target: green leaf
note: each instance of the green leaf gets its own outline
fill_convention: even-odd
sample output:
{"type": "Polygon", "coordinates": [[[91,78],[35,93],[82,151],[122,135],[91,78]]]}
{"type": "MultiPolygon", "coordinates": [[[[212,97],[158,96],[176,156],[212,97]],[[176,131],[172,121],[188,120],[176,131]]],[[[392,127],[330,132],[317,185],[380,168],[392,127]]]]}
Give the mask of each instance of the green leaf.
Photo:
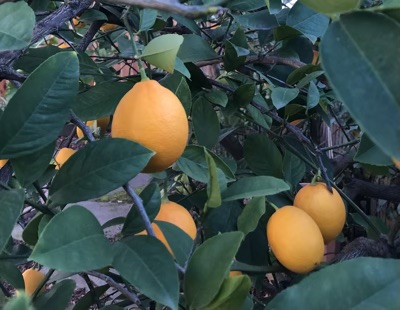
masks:
{"type": "Polygon", "coordinates": [[[183,62],[179,57],[176,57],[175,61],[175,65],[174,70],[175,70],[180,73],[184,76],[189,79],[191,78],[191,74],[187,67],[186,66],[183,62]]]}
{"type": "Polygon", "coordinates": [[[311,109],[318,105],[319,103],[320,96],[319,91],[317,87],[314,82],[311,81],[308,89],[307,96],[307,109],[311,109]]]}
{"type": "Polygon", "coordinates": [[[102,268],[111,264],[113,254],[110,250],[111,245],[104,235],[101,226],[95,216],[89,211],[83,207],[75,205],[67,208],[53,217],[43,230],[35,247],[30,257],[33,260],[50,268],[56,269],[68,272],[79,272],[102,268]]]}
{"type": "Polygon", "coordinates": [[[301,2],[297,1],[294,5],[289,12],[286,23],[286,25],[291,27],[299,31],[305,35],[312,43],[315,43],[318,38],[323,36],[327,28],[329,23],[329,19],[328,17],[318,13],[305,6],[301,2]]]}
{"type": "Polygon", "coordinates": [[[246,275],[238,275],[240,276],[235,276],[224,279],[223,283],[217,295],[213,301],[205,308],[208,310],[223,310],[242,309],[241,305],[242,306],[245,302],[245,300],[251,288],[251,279],[246,275]]]}
{"type": "Polygon", "coordinates": [[[261,217],[266,212],[265,205],[265,197],[263,196],[261,197],[255,197],[247,203],[237,221],[238,230],[242,231],[246,236],[250,232],[255,230],[261,217]]]}
{"type": "MultiPolygon", "coordinates": [[[[140,194],[140,198],[142,199],[144,207],[148,216],[151,222],[153,221],[159,211],[161,203],[161,197],[160,190],[159,186],[155,183],[150,183],[140,194]]],[[[144,230],[145,228],[143,221],[135,206],[132,206],[126,217],[122,230],[122,235],[134,234],[138,233],[144,230]]]]}
{"type": "Polygon", "coordinates": [[[272,124],[272,119],[268,116],[264,114],[258,109],[253,106],[250,105],[246,107],[247,110],[253,120],[253,122],[257,124],[265,129],[269,130],[272,124]]]}
{"type": "Polygon", "coordinates": [[[99,20],[107,21],[107,15],[103,13],[98,10],[94,9],[86,9],[79,17],[79,21],[82,22],[88,22],[90,23],[94,21],[99,20]]]}
{"type": "Polygon", "coordinates": [[[383,14],[363,11],[343,15],[340,20],[331,24],[322,41],[320,53],[322,64],[328,78],[334,90],[341,99],[351,115],[368,135],[370,139],[388,155],[400,159],[400,90],[397,79],[400,68],[400,60],[397,52],[400,48],[400,41],[396,38],[400,37],[400,24],[383,14]],[[348,87],[347,81],[351,81],[352,87],[348,87]],[[384,58],[382,51],[386,51],[384,58]],[[342,44],[337,44],[338,40],[342,44]]]}
{"type": "Polygon", "coordinates": [[[129,140],[117,138],[94,141],[80,149],[68,159],[56,175],[49,189],[49,196],[52,205],[62,204],[80,201],[98,197],[107,193],[125,184],[139,173],[146,165],[151,157],[155,153],[135,142],[129,140]]]}
{"type": "Polygon", "coordinates": [[[0,124],[0,158],[14,158],[32,153],[44,148],[56,139],[68,118],[69,114],[69,106],[77,94],[79,72],[78,60],[74,52],[63,52],[50,57],[35,70],[18,90],[11,99],[2,116],[0,124]]]}
{"type": "Polygon", "coordinates": [[[22,236],[23,239],[28,245],[33,246],[37,243],[38,239],[38,236],[39,224],[44,216],[45,215],[41,213],[37,213],[35,217],[32,219],[30,221],[27,225],[23,231],[22,236]]]}
{"type": "Polygon", "coordinates": [[[286,150],[285,155],[283,161],[283,174],[285,181],[286,181],[290,184],[292,189],[295,189],[298,184],[302,179],[306,171],[306,166],[304,162],[292,153],[286,150]]]}
{"type": "Polygon", "coordinates": [[[234,183],[226,190],[222,193],[223,201],[230,201],[239,199],[250,198],[260,196],[264,196],[273,195],[291,189],[283,180],[268,176],[254,176],[240,179],[234,183]]]}
{"type": "Polygon", "coordinates": [[[255,83],[250,83],[252,84],[244,84],[240,86],[232,93],[233,101],[236,105],[240,107],[244,107],[248,105],[253,99],[255,95],[256,88],[255,83]]]}
{"type": "Polygon", "coordinates": [[[184,40],[182,36],[177,34],[166,34],[155,38],[148,43],[145,47],[141,56],[144,59],[153,65],[157,67],[165,70],[171,73],[174,71],[175,64],[175,60],[179,49],[184,40]]]}
{"type": "Polygon", "coordinates": [[[174,309],[178,309],[179,291],[179,283],[177,271],[172,257],[162,242],[155,238],[150,236],[135,236],[126,238],[121,241],[116,243],[113,251],[114,255],[113,266],[121,275],[125,279],[143,294],[161,304],[174,309]]]}
{"type": "Polygon", "coordinates": [[[0,51],[15,50],[19,50],[25,48],[31,42],[33,31],[35,24],[35,15],[32,9],[24,1],[12,3],[8,2],[0,5],[0,51]]]}
{"type": "Polygon", "coordinates": [[[132,88],[133,84],[130,82],[117,82],[112,81],[108,82],[104,82],[90,88],[86,91],[78,94],[76,98],[72,103],[72,108],[76,115],[84,121],[93,120],[113,114],[116,107],[124,95],[132,88]]]}
{"type": "Polygon", "coordinates": [[[153,26],[157,18],[158,12],[157,10],[145,8],[140,11],[140,17],[139,32],[145,31],[151,29],[153,26]]]}
{"type": "Polygon", "coordinates": [[[262,175],[268,175],[278,177],[282,177],[282,156],[279,150],[275,144],[263,134],[255,134],[247,137],[244,143],[244,155],[246,162],[255,174],[262,175]]]}
{"type": "MultiPolygon", "coordinates": [[[[190,177],[194,179],[203,183],[208,183],[208,168],[206,160],[204,155],[204,151],[203,147],[196,145],[188,145],[185,150],[181,157],[177,160],[177,165],[179,169],[190,177]]],[[[235,176],[232,171],[226,163],[215,154],[209,151],[215,162],[218,170],[220,170],[225,176],[228,181],[232,181],[235,180],[235,176]]]]}
{"type": "Polygon", "coordinates": [[[230,267],[232,261],[244,237],[241,232],[231,232],[218,235],[207,240],[196,249],[188,263],[183,284],[186,302],[193,309],[201,308],[209,304],[216,296],[230,267]]]}
{"type": "Polygon", "coordinates": [[[231,0],[226,3],[226,7],[227,7],[232,10],[239,11],[251,11],[259,9],[265,6],[265,0],[231,0]]]}
{"type": "Polygon", "coordinates": [[[224,42],[225,48],[225,53],[223,58],[224,62],[224,66],[225,70],[229,72],[234,70],[241,66],[245,63],[246,57],[242,55],[239,55],[239,53],[237,49],[241,49],[242,48],[237,48],[233,43],[227,40],[224,42]]]}
{"type": "Polygon", "coordinates": [[[190,111],[192,103],[192,98],[190,89],[186,79],[179,74],[172,74],[161,80],[160,83],[162,85],[170,90],[175,93],[175,94],[179,99],[184,107],[185,111],[187,115],[190,115],[190,111]]]}
{"type": "Polygon", "coordinates": [[[361,163],[378,166],[387,166],[392,165],[392,161],[389,156],[382,152],[382,150],[375,145],[368,136],[367,134],[362,134],[361,141],[356,154],[353,159],[361,163]]]}
{"type": "Polygon", "coordinates": [[[74,292],[75,286],[75,281],[71,279],[67,279],[57,283],[52,287],[50,291],[39,295],[39,297],[35,300],[33,304],[36,309],[45,310],[63,309],[67,309],[71,298],[74,292]]]}
{"type": "Polygon", "coordinates": [[[267,305],[266,310],[273,309],[311,309],[330,309],[333,307],[337,309],[396,309],[400,308],[400,299],[392,297],[397,296],[400,289],[400,280],[398,276],[400,273],[400,261],[393,259],[374,258],[366,257],[364,258],[358,258],[329,266],[317,272],[311,274],[299,283],[292,286],[281,292],[267,305]],[[353,283],[357,283],[356,287],[353,283]]]}
{"type": "Polygon", "coordinates": [[[219,57],[217,53],[212,49],[208,42],[197,35],[191,34],[183,35],[184,40],[178,52],[178,56],[184,63],[189,62],[196,62],[198,61],[214,59],[219,57]]]}
{"type": "Polygon", "coordinates": [[[209,181],[207,187],[207,192],[208,198],[206,203],[206,207],[211,208],[215,208],[220,206],[222,202],[220,188],[218,181],[217,167],[213,158],[205,148],[204,150],[205,156],[208,167],[209,173],[209,181]]]}
{"type": "Polygon", "coordinates": [[[272,102],[276,109],[279,109],[285,107],[286,105],[297,97],[299,93],[299,89],[297,88],[296,88],[295,88],[273,87],[272,90],[271,96],[272,102]]]}
{"type": "Polygon", "coordinates": [[[168,242],[168,244],[174,254],[174,257],[180,266],[185,266],[193,247],[193,241],[191,237],[185,232],[177,226],[168,222],[160,221],[154,221],[158,226],[162,232],[168,242]]]}
{"type": "Polygon", "coordinates": [[[361,0],[329,0],[325,1],[311,0],[300,0],[301,2],[315,11],[326,14],[337,14],[346,12],[358,9],[360,5],[361,0]]]}
{"type": "MultiPolygon", "coordinates": [[[[307,64],[303,66],[299,68],[298,68],[289,74],[288,78],[286,80],[287,83],[293,85],[297,83],[305,77],[309,76],[312,73],[316,71],[320,71],[323,75],[323,71],[319,70],[321,69],[319,65],[307,64]]],[[[298,89],[303,88],[301,87],[297,87],[298,89]]]]}
{"type": "Polygon", "coordinates": [[[55,141],[44,148],[31,154],[13,159],[11,161],[12,166],[14,170],[17,180],[20,182],[21,186],[26,187],[31,184],[35,181],[39,179],[47,169],[52,158],[55,147],[55,141]]]}
{"type": "Polygon", "coordinates": [[[27,49],[23,56],[16,61],[14,66],[16,69],[20,69],[28,73],[32,72],[42,63],[50,57],[56,54],[65,51],[57,47],[52,45],[48,46],[35,48],[31,48],[27,49]]]}
{"type": "Polygon", "coordinates": [[[379,240],[381,236],[381,234],[387,234],[389,231],[388,227],[385,224],[381,219],[375,216],[368,216],[369,219],[373,224],[379,230],[379,234],[373,229],[372,229],[370,224],[358,213],[350,213],[350,215],[354,222],[363,227],[367,233],[368,238],[375,240],[379,240]]]}
{"type": "Polygon", "coordinates": [[[220,233],[228,232],[237,230],[237,220],[240,215],[242,211],[241,204],[237,201],[230,201],[224,202],[218,208],[210,209],[207,211],[205,219],[202,223],[204,228],[205,234],[207,239],[220,233]]]}
{"type": "Polygon", "coordinates": [[[1,260],[0,263],[0,280],[2,281],[6,281],[11,284],[11,285],[17,289],[24,289],[25,285],[24,284],[24,280],[21,273],[15,264],[11,263],[6,260],[1,260]]]}
{"type": "Polygon", "coordinates": [[[31,304],[31,298],[24,292],[19,292],[21,293],[17,295],[19,296],[15,296],[4,306],[3,310],[35,310],[35,308],[29,304],[31,304]]]}
{"type": "Polygon", "coordinates": [[[266,3],[268,7],[270,13],[273,14],[278,14],[282,9],[282,1],[280,0],[265,0],[266,3]]]}
{"type": "Polygon", "coordinates": [[[212,105],[208,100],[201,96],[193,103],[192,112],[192,121],[196,137],[199,144],[207,147],[212,148],[218,141],[220,131],[220,127],[219,120],[217,114],[212,105]]]}
{"type": "Polygon", "coordinates": [[[0,190],[0,200],[1,204],[0,211],[0,253],[3,251],[7,243],[11,236],[12,231],[17,221],[24,206],[24,201],[25,197],[24,190],[20,189],[15,189],[11,190],[0,190]]]}
{"type": "Polygon", "coordinates": [[[220,105],[218,106],[226,107],[226,106],[228,102],[228,97],[225,92],[215,89],[213,89],[211,90],[203,96],[211,103],[215,105],[220,105]]]}
{"type": "Polygon", "coordinates": [[[255,30],[269,30],[279,26],[278,22],[275,15],[269,14],[267,10],[262,10],[262,11],[240,15],[233,15],[233,17],[238,24],[243,28],[249,28],[255,30]]]}

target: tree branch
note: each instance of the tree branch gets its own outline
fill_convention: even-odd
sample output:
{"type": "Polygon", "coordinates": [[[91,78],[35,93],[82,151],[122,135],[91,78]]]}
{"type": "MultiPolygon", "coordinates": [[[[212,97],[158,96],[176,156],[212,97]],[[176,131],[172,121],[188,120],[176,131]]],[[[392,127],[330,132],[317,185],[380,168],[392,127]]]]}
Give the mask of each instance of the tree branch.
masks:
{"type": "MultiPolygon", "coordinates": [[[[276,64],[287,65],[294,68],[299,68],[305,65],[307,65],[306,64],[296,59],[280,57],[279,56],[261,55],[251,55],[246,58],[245,63],[246,64],[260,64],[271,65],[276,64]]],[[[204,61],[196,62],[195,64],[199,67],[221,63],[223,60],[223,56],[219,56],[218,58],[213,59],[204,61]]]]}
{"type": "Polygon", "coordinates": [[[375,184],[369,182],[354,178],[352,178],[350,182],[346,184],[344,188],[346,192],[351,192],[353,195],[358,196],[360,195],[375,198],[396,202],[400,202],[400,186],[389,186],[385,185],[375,184]]]}
{"type": "Polygon", "coordinates": [[[105,3],[109,3],[115,5],[123,5],[134,6],[143,8],[147,8],[160,10],[172,13],[191,18],[196,18],[205,15],[211,14],[215,14],[219,12],[225,10],[219,6],[205,6],[195,5],[191,6],[182,4],[176,0],[97,0],[97,2],[105,3]]]}

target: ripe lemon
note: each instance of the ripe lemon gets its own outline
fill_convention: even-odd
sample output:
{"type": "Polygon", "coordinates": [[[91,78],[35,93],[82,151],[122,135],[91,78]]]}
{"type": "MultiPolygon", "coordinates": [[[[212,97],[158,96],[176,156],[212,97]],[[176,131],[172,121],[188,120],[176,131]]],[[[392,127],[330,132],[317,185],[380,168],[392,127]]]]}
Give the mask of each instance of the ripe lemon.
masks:
{"type": "MultiPolygon", "coordinates": [[[[100,127],[100,134],[103,135],[105,134],[106,130],[110,120],[110,118],[111,117],[107,116],[99,119],[97,119],[96,127],[100,127]]],[[[76,129],[76,131],[77,137],[80,138],[84,137],[84,135],[82,131],[78,126],[76,129]]],[[[86,125],[90,127],[94,125],[95,120],[92,120],[85,122],[86,125]]]]}
{"type": "Polygon", "coordinates": [[[240,271],[230,271],[229,274],[230,277],[242,275],[242,272],[240,271]]]}
{"type": "Polygon", "coordinates": [[[399,169],[400,169],[400,160],[395,159],[397,158],[392,157],[392,160],[395,166],[399,169]]]}
{"type": "Polygon", "coordinates": [[[322,235],[318,227],[311,217],[307,213],[300,209],[293,206],[286,206],[277,210],[270,218],[267,224],[267,237],[270,248],[280,263],[288,269],[297,273],[306,273],[311,271],[322,261],[324,253],[324,243],[322,235]]]}
{"type": "Polygon", "coordinates": [[[107,24],[105,24],[99,28],[101,29],[99,30],[106,31],[110,31],[115,29],[119,26],[118,25],[106,23],[107,24]]]}
{"type": "Polygon", "coordinates": [[[7,159],[3,159],[5,160],[0,160],[0,169],[4,167],[8,161],[7,159]]]}
{"type": "Polygon", "coordinates": [[[142,172],[150,173],[163,171],[175,162],[182,154],[187,143],[188,135],[188,123],[185,111],[181,103],[175,94],[154,80],[148,80],[136,83],[131,90],[126,93],[117,106],[114,114],[111,131],[113,137],[124,138],[135,141],[156,152],[142,172]]]}
{"type": "MultiPolygon", "coordinates": [[[[39,271],[34,269],[26,269],[22,274],[24,280],[25,286],[25,293],[30,296],[32,295],[41,282],[45,277],[45,275],[39,271]]],[[[41,292],[45,292],[45,287],[41,288],[41,292]]]]}
{"type": "Polygon", "coordinates": [[[294,201],[294,206],[300,208],[310,215],[316,223],[321,231],[325,244],[335,239],[341,232],[345,223],[346,215],[346,211],[344,203],[339,193],[333,188],[333,193],[330,193],[325,184],[319,182],[314,185],[310,184],[303,187],[296,195],[294,201]]]}
{"type": "MultiPolygon", "coordinates": [[[[161,221],[168,222],[175,225],[181,229],[187,234],[194,240],[196,237],[197,231],[195,223],[190,213],[182,206],[174,202],[170,201],[169,202],[161,204],[159,212],[155,218],[156,221],[161,221]]],[[[153,228],[156,236],[167,248],[172,255],[173,253],[165,237],[160,228],[156,223],[152,223],[153,228]]],[[[137,234],[140,235],[146,235],[147,233],[145,230],[137,234]]]]}
{"type": "Polygon", "coordinates": [[[69,148],[61,148],[55,157],[56,168],[54,169],[59,170],[62,166],[76,151],[76,150],[69,148]]]}
{"type": "Polygon", "coordinates": [[[77,28],[81,28],[85,27],[86,23],[84,22],[79,21],[79,18],[77,17],[75,18],[73,18],[72,21],[73,25],[77,28]]]}
{"type": "Polygon", "coordinates": [[[58,48],[65,49],[66,48],[70,48],[70,45],[65,42],[63,43],[59,45],[58,44],[58,48]]]}

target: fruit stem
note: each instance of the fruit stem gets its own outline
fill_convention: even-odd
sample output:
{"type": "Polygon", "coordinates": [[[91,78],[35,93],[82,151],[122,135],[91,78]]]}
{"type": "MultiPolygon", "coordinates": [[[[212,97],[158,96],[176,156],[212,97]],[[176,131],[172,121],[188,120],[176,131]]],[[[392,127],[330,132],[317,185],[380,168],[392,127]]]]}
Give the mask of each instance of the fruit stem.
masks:
{"type": "Polygon", "coordinates": [[[310,184],[313,186],[315,186],[317,182],[321,180],[321,171],[322,170],[318,169],[317,173],[314,175],[310,184]]]}
{"type": "Polygon", "coordinates": [[[275,204],[267,200],[268,204],[269,204],[273,207],[275,211],[278,211],[279,209],[275,204]]]}
{"type": "Polygon", "coordinates": [[[145,81],[149,80],[149,79],[146,74],[144,66],[139,54],[135,39],[135,36],[133,32],[128,19],[128,15],[130,8],[128,5],[122,16],[123,21],[126,28],[130,36],[130,40],[132,44],[133,51],[138,64],[141,77],[141,81],[145,81]]]}

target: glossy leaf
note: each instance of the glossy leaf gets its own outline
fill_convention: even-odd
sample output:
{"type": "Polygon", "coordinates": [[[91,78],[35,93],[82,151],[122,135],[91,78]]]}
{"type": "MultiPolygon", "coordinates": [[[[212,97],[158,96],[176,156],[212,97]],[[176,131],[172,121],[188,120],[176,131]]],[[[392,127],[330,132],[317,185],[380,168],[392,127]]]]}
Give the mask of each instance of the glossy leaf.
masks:
{"type": "Polygon", "coordinates": [[[35,16],[33,10],[23,1],[21,2],[7,2],[0,5],[0,51],[17,50],[24,48],[31,42],[35,20],[35,16]]]}
{"type": "Polygon", "coordinates": [[[240,203],[236,201],[221,202],[223,203],[217,208],[207,210],[206,216],[203,222],[202,222],[205,234],[207,239],[220,233],[235,231],[237,230],[237,220],[241,213],[242,209],[240,203]]]}
{"type": "Polygon", "coordinates": [[[212,90],[204,95],[207,100],[211,102],[210,103],[224,107],[226,107],[226,106],[228,102],[228,97],[225,92],[216,89],[212,89],[212,90]]]}
{"type": "Polygon", "coordinates": [[[244,144],[244,156],[247,163],[254,173],[260,175],[268,175],[278,177],[282,177],[282,156],[279,150],[275,144],[263,134],[255,134],[247,137],[244,144]]]}
{"type": "Polygon", "coordinates": [[[215,236],[207,240],[196,249],[188,263],[183,284],[186,301],[190,308],[195,309],[201,308],[207,305],[214,299],[218,292],[230,267],[232,261],[238,249],[243,238],[242,232],[230,232],[215,236]]]}
{"type": "Polygon", "coordinates": [[[265,6],[265,0],[230,0],[230,1],[226,3],[226,6],[232,10],[243,11],[251,11],[259,9],[265,6]]]}
{"type": "Polygon", "coordinates": [[[211,103],[203,97],[199,97],[193,104],[192,111],[192,121],[194,129],[195,134],[199,144],[209,148],[211,148],[217,143],[220,130],[220,126],[218,117],[211,103]]]}
{"type": "Polygon", "coordinates": [[[193,62],[218,58],[218,54],[213,50],[207,42],[199,36],[192,34],[184,35],[183,34],[184,40],[177,55],[184,63],[189,62],[193,62]]]}
{"type": "Polygon", "coordinates": [[[255,230],[261,217],[265,212],[265,197],[255,197],[247,203],[237,221],[238,230],[242,231],[245,235],[255,230]]]}
{"type": "Polygon", "coordinates": [[[141,56],[144,59],[153,65],[157,67],[165,70],[171,73],[174,71],[175,64],[175,60],[179,49],[184,40],[182,36],[177,34],[166,34],[155,38],[148,43],[145,47],[141,56]]]}
{"type": "MultiPolygon", "coordinates": [[[[238,49],[233,43],[227,40],[224,43],[225,47],[224,62],[224,67],[226,71],[233,71],[244,64],[246,59],[246,57],[244,56],[239,54],[238,49]]],[[[247,55],[249,51],[247,49],[247,53],[247,55]]]]}
{"type": "MultiPolygon", "coordinates": [[[[161,203],[161,197],[160,190],[159,186],[155,183],[150,183],[140,194],[143,204],[150,221],[153,221],[159,211],[161,203]]],[[[135,206],[132,206],[129,212],[126,217],[122,230],[122,234],[126,235],[129,234],[135,234],[140,232],[144,230],[145,228],[143,221],[135,206]]]]}
{"type": "Polygon", "coordinates": [[[192,98],[190,89],[188,84],[185,78],[179,74],[173,74],[168,76],[160,81],[160,84],[174,92],[177,97],[178,97],[185,109],[186,114],[190,116],[190,112],[192,103],[192,98]]]}
{"type": "Polygon", "coordinates": [[[307,109],[311,109],[318,105],[319,104],[320,96],[319,91],[317,87],[314,82],[310,82],[307,95],[307,109]]]}
{"type": "Polygon", "coordinates": [[[247,177],[240,179],[234,183],[226,190],[222,194],[223,200],[226,201],[263,196],[273,195],[290,189],[290,187],[283,180],[268,176],[255,176],[251,177],[247,177]]]}
{"type": "Polygon", "coordinates": [[[144,8],[140,12],[140,19],[139,32],[148,30],[152,28],[157,18],[158,12],[157,10],[144,8]]]}
{"type": "Polygon", "coordinates": [[[267,10],[263,10],[255,13],[250,13],[242,15],[233,15],[233,19],[234,18],[236,22],[240,24],[242,28],[250,28],[256,30],[269,30],[279,26],[275,15],[273,15],[269,14],[267,10]]]}
{"type": "MultiPolygon", "coordinates": [[[[181,157],[177,160],[177,165],[179,169],[189,176],[203,183],[208,183],[208,168],[207,163],[204,156],[204,148],[200,146],[196,145],[188,145],[185,150],[181,157]]],[[[220,158],[215,154],[209,151],[215,162],[218,169],[224,174],[228,181],[232,181],[235,180],[235,176],[232,171],[226,163],[220,158]]]]}
{"type": "Polygon", "coordinates": [[[40,294],[33,304],[36,309],[46,310],[63,309],[67,309],[70,301],[74,292],[75,286],[75,281],[71,279],[67,279],[57,283],[52,287],[50,291],[43,294],[40,294]]]}
{"type": "Polygon", "coordinates": [[[300,0],[301,2],[309,7],[315,11],[326,14],[337,14],[347,12],[349,11],[358,9],[360,5],[361,0],[329,0],[325,1],[311,0],[300,0]]]}
{"type": "Polygon", "coordinates": [[[392,164],[390,157],[383,153],[381,149],[375,145],[367,135],[368,134],[362,134],[361,141],[356,154],[353,159],[361,163],[378,166],[387,166],[392,164]]]}
{"type": "Polygon", "coordinates": [[[343,15],[340,20],[331,24],[322,41],[320,53],[322,65],[333,88],[347,108],[351,115],[368,135],[370,139],[388,155],[396,158],[400,158],[400,106],[400,89],[397,82],[397,78],[400,67],[400,62],[397,52],[400,48],[400,41],[396,38],[400,37],[400,24],[383,14],[364,11],[343,15]],[[348,87],[346,81],[351,81],[352,87],[348,87]],[[384,58],[381,51],[385,51],[384,58]],[[342,44],[337,44],[339,39],[342,44]]]}
{"type": "Polygon", "coordinates": [[[124,95],[132,88],[133,84],[130,82],[116,82],[112,81],[110,82],[106,82],[100,83],[86,91],[78,94],[76,98],[72,103],[72,108],[76,115],[84,121],[99,119],[99,118],[112,115],[117,105],[124,95]]]}
{"type": "Polygon", "coordinates": [[[38,236],[39,224],[44,215],[43,213],[38,213],[35,217],[31,219],[24,229],[22,235],[23,240],[24,240],[28,245],[33,246],[37,243],[38,239],[38,236]]]}
{"type": "Polygon", "coordinates": [[[56,46],[43,46],[45,47],[31,48],[27,49],[23,56],[16,61],[14,65],[16,69],[20,69],[28,73],[32,72],[42,63],[50,57],[58,53],[64,51],[56,46]]]}
{"type": "MultiPolygon", "coordinates": [[[[93,291],[94,291],[95,295],[96,296],[100,296],[104,294],[110,287],[110,286],[106,284],[107,285],[98,286],[94,287],[94,290],[86,293],[86,294],[77,301],[72,310],[85,310],[89,309],[91,305],[95,303],[95,299],[93,295],[93,291]]],[[[100,309],[104,309],[106,308],[102,308],[100,309]]],[[[119,308],[117,309],[121,309],[123,308],[119,308]]]]}
{"type": "Polygon", "coordinates": [[[17,179],[24,188],[31,184],[42,176],[48,167],[54,152],[55,148],[55,141],[44,148],[33,153],[28,155],[16,158],[11,160],[12,166],[14,170],[17,179]]]}
{"type": "Polygon", "coordinates": [[[49,196],[52,205],[76,202],[98,197],[107,193],[125,184],[139,173],[146,165],[151,157],[154,153],[146,148],[135,142],[129,140],[116,138],[92,142],[72,155],[64,165],[60,169],[53,181],[49,190],[49,196]]]}
{"type": "Polygon", "coordinates": [[[288,151],[285,154],[283,161],[283,171],[284,179],[291,185],[292,189],[295,189],[297,185],[302,179],[306,171],[306,166],[304,162],[299,158],[292,153],[288,151]]]}
{"type": "Polygon", "coordinates": [[[208,310],[225,310],[238,309],[242,310],[246,298],[251,288],[251,279],[246,275],[239,275],[230,277],[224,280],[220,289],[217,295],[213,301],[205,308],[208,310]]]}
{"type": "Polygon", "coordinates": [[[48,267],[68,272],[79,272],[101,268],[111,264],[113,254],[110,250],[111,245],[104,235],[101,226],[95,216],[89,211],[83,207],[75,205],[67,208],[53,217],[43,230],[35,247],[30,257],[33,260],[48,267]]]}
{"type": "Polygon", "coordinates": [[[125,279],[135,287],[143,294],[161,304],[174,309],[178,309],[179,291],[179,284],[177,271],[172,257],[162,242],[152,236],[135,236],[126,238],[121,241],[116,243],[114,249],[114,259],[112,265],[121,275],[125,279]]]}
{"type": "Polygon", "coordinates": [[[24,206],[24,201],[25,197],[24,190],[20,189],[14,189],[10,190],[1,190],[0,193],[0,253],[3,251],[7,243],[11,236],[12,231],[19,217],[24,206]]]}
{"type": "Polygon", "coordinates": [[[11,284],[11,285],[17,289],[24,289],[24,280],[21,273],[15,264],[11,263],[6,260],[1,260],[0,263],[0,280],[2,281],[6,281],[11,284]]]}
{"type": "Polygon", "coordinates": [[[154,221],[158,226],[167,240],[170,247],[178,264],[182,266],[185,266],[193,247],[193,241],[191,237],[185,232],[177,226],[168,222],[160,221],[154,221]]]}
{"type": "Polygon", "coordinates": [[[278,309],[331,309],[333,304],[336,309],[398,309],[400,306],[400,299],[392,297],[397,296],[400,289],[400,280],[398,276],[400,273],[400,260],[390,259],[364,257],[346,261],[329,266],[317,272],[311,274],[299,283],[292,286],[281,292],[267,305],[266,310],[278,309]],[[353,283],[357,283],[356,287],[353,283]]]}
{"type": "Polygon", "coordinates": [[[265,0],[266,3],[268,7],[270,13],[273,14],[278,14],[282,9],[282,1],[280,0],[265,0]]]}
{"type": "Polygon", "coordinates": [[[42,149],[55,140],[59,134],[69,116],[69,106],[75,97],[77,92],[78,84],[79,67],[77,58],[75,52],[63,52],[50,57],[35,70],[18,90],[11,99],[4,112],[0,124],[0,158],[14,158],[33,153],[42,149]]]}
{"type": "Polygon", "coordinates": [[[295,88],[273,87],[272,90],[271,96],[272,102],[276,109],[279,109],[285,107],[286,105],[297,97],[299,93],[299,89],[297,88],[296,88],[295,88]]]}
{"type": "Polygon", "coordinates": [[[232,94],[234,103],[238,106],[240,107],[244,107],[248,105],[253,99],[254,95],[255,95],[256,87],[254,83],[250,83],[252,84],[244,84],[238,87],[232,94]]]}
{"type": "Polygon", "coordinates": [[[207,191],[208,199],[206,203],[206,207],[211,208],[215,208],[220,206],[222,202],[220,188],[218,180],[217,168],[215,162],[213,158],[206,149],[204,149],[206,161],[207,163],[209,175],[209,181],[207,187],[207,191]]]}
{"type": "Polygon", "coordinates": [[[323,36],[328,26],[329,22],[329,18],[309,8],[298,1],[294,5],[289,12],[286,23],[286,25],[291,27],[299,31],[305,35],[312,43],[315,43],[318,38],[323,36]]]}

